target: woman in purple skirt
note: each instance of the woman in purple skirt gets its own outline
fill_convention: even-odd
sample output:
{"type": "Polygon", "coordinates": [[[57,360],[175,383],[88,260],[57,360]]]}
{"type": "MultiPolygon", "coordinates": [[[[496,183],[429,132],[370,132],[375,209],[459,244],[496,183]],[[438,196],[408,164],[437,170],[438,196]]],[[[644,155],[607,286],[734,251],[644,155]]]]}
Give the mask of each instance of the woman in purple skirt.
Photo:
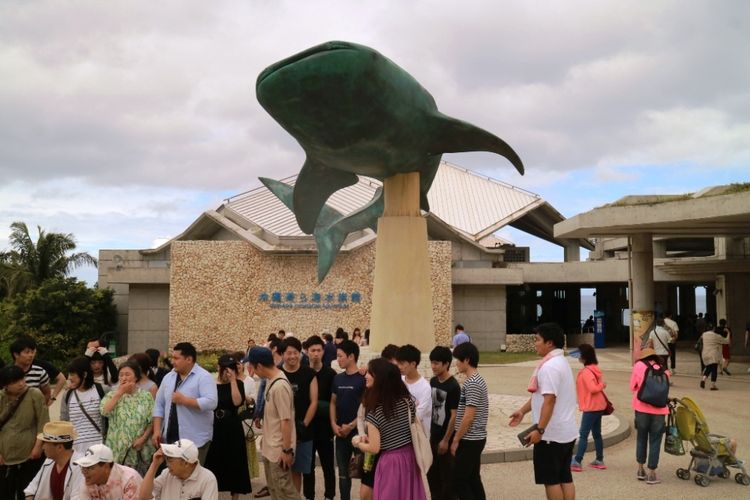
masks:
{"type": "Polygon", "coordinates": [[[375,471],[374,490],[374,500],[388,500],[392,499],[409,500],[426,500],[425,489],[416,460],[411,438],[410,423],[415,414],[415,406],[396,366],[381,358],[370,360],[366,377],[367,390],[364,399],[364,406],[367,413],[368,436],[355,436],[352,443],[362,451],[380,455],[375,471]]]}

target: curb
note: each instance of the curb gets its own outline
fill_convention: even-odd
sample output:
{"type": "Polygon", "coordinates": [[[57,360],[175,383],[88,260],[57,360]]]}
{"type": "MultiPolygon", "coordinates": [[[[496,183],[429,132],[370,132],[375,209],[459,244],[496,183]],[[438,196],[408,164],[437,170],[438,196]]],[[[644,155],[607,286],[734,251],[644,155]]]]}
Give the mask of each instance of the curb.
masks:
{"type": "MultiPolygon", "coordinates": [[[[530,460],[533,458],[533,448],[519,448],[515,449],[495,450],[483,452],[481,459],[481,463],[486,464],[521,461],[530,460]]],[[[619,423],[615,430],[603,436],[603,443],[605,448],[609,447],[622,441],[629,437],[631,432],[631,427],[628,421],[622,415],[614,414],[619,423]]],[[[587,451],[593,451],[594,447],[593,440],[589,438],[587,451]]]]}

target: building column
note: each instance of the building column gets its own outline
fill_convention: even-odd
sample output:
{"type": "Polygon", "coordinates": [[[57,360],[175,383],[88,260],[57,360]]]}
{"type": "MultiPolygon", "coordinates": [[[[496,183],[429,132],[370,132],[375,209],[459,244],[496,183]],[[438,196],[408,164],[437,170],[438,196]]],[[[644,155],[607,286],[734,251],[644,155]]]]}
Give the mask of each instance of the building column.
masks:
{"type": "Polygon", "coordinates": [[[564,247],[564,262],[580,262],[580,247],[577,241],[573,240],[566,240],[564,247]]]}
{"type": "Polygon", "coordinates": [[[631,338],[632,358],[634,363],[640,354],[642,337],[651,327],[654,321],[654,291],[653,268],[653,249],[652,236],[649,232],[631,236],[630,267],[630,280],[631,338]]]}

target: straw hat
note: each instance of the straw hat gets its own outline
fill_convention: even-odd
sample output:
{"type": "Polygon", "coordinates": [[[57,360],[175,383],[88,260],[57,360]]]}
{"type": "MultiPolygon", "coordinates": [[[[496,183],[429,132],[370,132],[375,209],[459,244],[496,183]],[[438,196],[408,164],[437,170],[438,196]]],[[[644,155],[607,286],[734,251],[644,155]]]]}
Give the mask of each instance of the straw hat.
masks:
{"type": "Polygon", "coordinates": [[[44,425],[43,432],[37,435],[37,439],[45,442],[58,443],[62,443],[74,441],[78,436],[78,435],[72,423],[67,421],[50,421],[44,425]]]}
{"type": "Polygon", "coordinates": [[[650,347],[649,347],[642,349],[639,356],[639,360],[643,360],[647,358],[652,356],[656,356],[656,353],[654,349],[650,347]]]}

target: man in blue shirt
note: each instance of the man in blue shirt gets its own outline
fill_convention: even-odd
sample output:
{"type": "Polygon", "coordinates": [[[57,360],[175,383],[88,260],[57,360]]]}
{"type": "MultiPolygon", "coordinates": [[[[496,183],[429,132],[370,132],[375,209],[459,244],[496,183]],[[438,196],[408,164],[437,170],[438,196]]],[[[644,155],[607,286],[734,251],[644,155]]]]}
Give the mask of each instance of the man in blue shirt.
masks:
{"type": "Polygon", "coordinates": [[[174,345],[172,357],[173,370],[165,376],[157,393],[153,414],[153,442],[158,447],[159,442],[173,443],[181,439],[189,439],[198,447],[200,464],[204,464],[206,455],[212,438],[214,417],[213,412],[217,405],[218,400],[216,383],[212,375],[196,363],[197,354],[195,348],[192,344],[185,342],[174,345]]]}
{"type": "Polygon", "coordinates": [[[349,500],[351,496],[351,481],[348,470],[348,465],[353,452],[352,439],[357,433],[357,413],[365,387],[365,378],[359,371],[357,364],[359,353],[359,346],[351,340],[342,340],[337,346],[337,361],[344,372],[338,374],[334,377],[331,388],[331,397],[329,407],[329,414],[331,427],[335,436],[335,451],[338,468],[340,497],[343,500],[349,500]]]}
{"type": "Polygon", "coordinates": [[[455,328],[455,332],[452,341],[451,347],[454,348],[461,344],[466,342],[470,342],[471,340],[470,336],[464,331],[463,325],[457,324],[455,328]]]}

